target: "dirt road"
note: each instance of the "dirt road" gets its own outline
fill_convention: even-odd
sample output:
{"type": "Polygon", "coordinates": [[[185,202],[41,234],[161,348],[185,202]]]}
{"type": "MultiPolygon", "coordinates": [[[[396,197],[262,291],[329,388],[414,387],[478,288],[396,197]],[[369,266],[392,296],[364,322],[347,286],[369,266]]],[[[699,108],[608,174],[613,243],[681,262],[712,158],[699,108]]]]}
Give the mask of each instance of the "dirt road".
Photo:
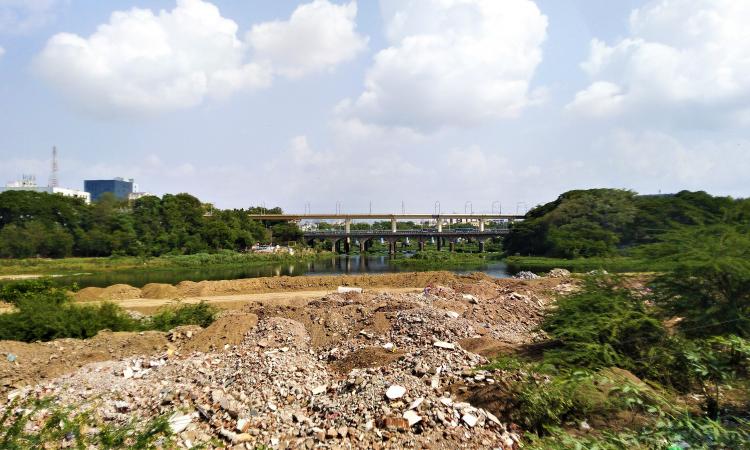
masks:
{"type": "MultiPolygon", "coordinates": [[[[117,300],[113,302],[124,308],[146,314],[150,314],[162,307],[169,305],[186,304],[193,304],[205,301],[221,309],[239,309],[251,303],[266,306],[303,306],[311,301],[325,296],[336,291],[330,289],[326,290],[300,291],[231,295],[188,297],[177,300],[173,299],[158,299],[140,298],[117,300]]],[[[387,292],[392,293],[413,293],[421,290],[413,288],[381,288],[379,289],[368,289],[367,292],[374,294],[387,292]]]]}

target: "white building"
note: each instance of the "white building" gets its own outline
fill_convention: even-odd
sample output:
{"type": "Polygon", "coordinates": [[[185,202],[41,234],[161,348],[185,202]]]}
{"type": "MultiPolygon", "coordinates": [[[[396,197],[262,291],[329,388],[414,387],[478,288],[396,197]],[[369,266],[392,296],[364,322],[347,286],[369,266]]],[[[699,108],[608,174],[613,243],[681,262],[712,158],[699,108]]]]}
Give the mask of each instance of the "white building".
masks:
{"type": "Polygon", "coordinates": [[[83,199],[86,204],[90,204],[91,200],[91,195],[87,192],[79,190],[47,186],[39,186],[36,184],[35,177],[33,176],[24,175],[22,180],[9,183],[4,187],[0,187],[0,192],[11,191],[30,191],[53,194],[59,194],[64,196],[80,198],[83,199]]]}

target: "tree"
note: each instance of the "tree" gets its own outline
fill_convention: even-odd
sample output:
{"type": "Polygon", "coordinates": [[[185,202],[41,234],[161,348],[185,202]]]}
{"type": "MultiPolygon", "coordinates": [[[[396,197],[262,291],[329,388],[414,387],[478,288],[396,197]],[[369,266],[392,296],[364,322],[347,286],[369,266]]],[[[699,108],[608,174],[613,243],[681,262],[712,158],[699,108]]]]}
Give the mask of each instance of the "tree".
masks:
{"type": "Polygon", "coordinates": [[[285,223],[280,223],[271,227],[271,231],[274,239],[278,242],[293,242],[301,240],[303,233],[296,224],[288,222],[283,222],[285,223]]]}
{"type": "Polygon", "coordinates": [[[684,227],[664,235],[661,242],[646,247],[643,252],[646,256],[668,262],[676,266],[673,271],[657,278],[654,284],[659,293],[658,302],[666,313],[683,318],[679,325],[688,336],[705,336],[735,334],[745,338],[750,337],[750,226],[743,224],[724,224],[701,227],[684,227]]]}

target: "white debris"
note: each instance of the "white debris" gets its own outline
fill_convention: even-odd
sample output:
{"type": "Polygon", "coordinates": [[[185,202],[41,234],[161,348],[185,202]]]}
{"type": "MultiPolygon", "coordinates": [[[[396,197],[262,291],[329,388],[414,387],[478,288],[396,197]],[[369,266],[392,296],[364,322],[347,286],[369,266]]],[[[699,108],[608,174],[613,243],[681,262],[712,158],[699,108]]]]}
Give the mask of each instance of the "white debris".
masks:
{"type": "Polygon", "coordinates": [[[402,386],[393,384],[389,387],[386,392],[386,397],[391,400],[395,400],[400,398],[404,396],[406,392],[406,388],[402,386]]]}
{"type": "Polygon", "coordinates": [[[319,395],[325,393],[327,389],[327,386],[325,385],[321,385],[312,389],[312,391],[311,391],[313,395],[319,395]]]}
{"type": "Polygon", "coordinates": [[[185,430],[192,420],[192,415],[188,414],[184,415],[179,415],[175,414],[170,417],[168,422],[172,433],[176,434],[180,433],[185,430]]]}
{"type": "Polygon", "coordinates": [[[454,344],[442,341],[435,341],[433,344],[435,347],[452,350],[456,348],[454,344]]]}
{"type": "Polygon", "coordinates": [[[477,423],[478,419],[475,415],[467,413],[462,416],[462,420],[466,425],[470,427],[474,427],[477,423]]]}
{"type": "Polygon", "coordinates": [[[403,413],[403,418],[407,420],[410,427],[414,425],[422,420],[422,417],[420,416],[414,411],[410,409],[403,413]]]}
{"type": "Polygon", "coordinates": [[[355,293],[362,293],[364,289],[357,287],[339,286],[337,289],[337,293],[342,294],[354,292],[355,293]]]}

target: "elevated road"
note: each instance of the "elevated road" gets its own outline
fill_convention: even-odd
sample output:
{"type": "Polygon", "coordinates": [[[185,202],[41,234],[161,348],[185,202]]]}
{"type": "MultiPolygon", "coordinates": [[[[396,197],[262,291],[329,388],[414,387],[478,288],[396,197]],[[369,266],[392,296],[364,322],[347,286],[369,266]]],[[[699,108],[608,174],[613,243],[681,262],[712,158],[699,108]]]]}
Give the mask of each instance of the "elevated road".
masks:
{"type": "Polygon", "coordinates": [[[411,219],[432,220],[437,220],[442,219],[443,221],[456,220],[508,220],[510,221],[524,219],[522,215],[472,213],[461,214],[457,213],[443,214],[413,213],[404,213],[400,214],[392,213],[368,213],[336,214],[326,213],[316,214],[311,213],[307,214],[249,214],[250,218],[256,220],[290,221],[309,220],[385,220],[407,220],[411,219]]]}

